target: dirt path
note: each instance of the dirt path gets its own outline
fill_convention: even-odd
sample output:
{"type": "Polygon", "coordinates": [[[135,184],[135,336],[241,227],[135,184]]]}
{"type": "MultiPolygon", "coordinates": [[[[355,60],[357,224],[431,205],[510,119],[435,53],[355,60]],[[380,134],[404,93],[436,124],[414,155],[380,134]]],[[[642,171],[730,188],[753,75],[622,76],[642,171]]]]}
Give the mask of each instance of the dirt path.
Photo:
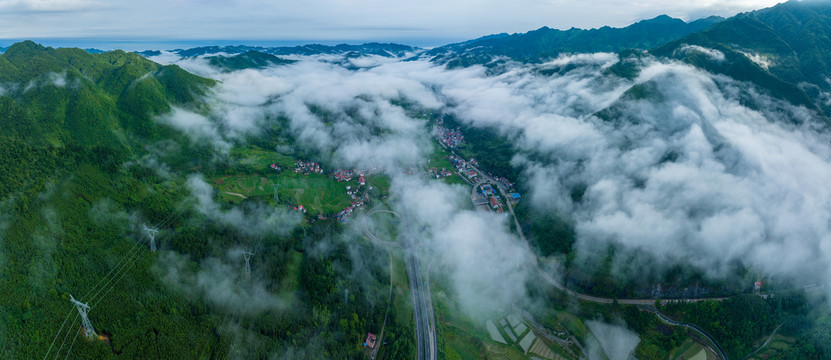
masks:
{"type": "Polygon", "coordinates": [[[240,198],[244,199],[248,198],[244,195],[239,193],[229,192],[226,191],[225,194],[229,194],[228,195],[240,197],[240,198]]]}
{"type": "Polygon", "coordinates": [[[773,337],[781,327],[784,323],[782,323],[775,329],[774,330],[763,344],[758,348],[743,358],[743,360],[751,357],[766,347],[771,341],[773,337]]]}
{"type": "Polygon", "coordinates": [[[381,346],[383,342],[383,338],[387,319],[389,313],[389,309],[391,305],[391,299],[393,290],[394,267],[392,254],[390,249],[388,248],[389,261],[390,265],[390,286],[388,298],[388,303],[386,307],[384,320],[382,326],[381,331],[376,342],[375,348],[371,351],[369,356],[371,360],[375,360],[377,353],[381,346]]]}

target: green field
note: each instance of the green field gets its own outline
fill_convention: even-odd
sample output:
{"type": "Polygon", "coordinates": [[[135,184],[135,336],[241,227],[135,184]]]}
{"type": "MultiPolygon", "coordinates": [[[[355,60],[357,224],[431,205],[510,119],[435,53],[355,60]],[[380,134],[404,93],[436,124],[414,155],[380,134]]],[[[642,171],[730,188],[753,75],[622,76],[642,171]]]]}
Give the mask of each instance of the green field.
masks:
{"type": "Polygon", "coordinates": [[[283,292],[294,292],[298,290],[300,286],[300,282],[301,274],[300,275],[302,261],[304,255],[300,252],[295,251],[291,253],[290,259],[287,263],[286,276],[283,280],[283,292]]]}
{"type": "Polygon", "coordinates": [[[346,182],[338,182],[328,174],[313,174],[305,175],[293,172],[295,159],[289,156],[275,152],[252,148],[236,151],[234,155],[239,158],[239,162],[250,173],[242,174],[218,176],[210,179],[211,184],[217,188],[222,198],[233,203],[238,203],[249,197],[265,197],[273,200],[276,188],[279,202],[295,206],[302,205],[312,214],[331,214],[339,212],[352,203],[352,199],[346,194],[346,186],[358,187],[357,180],[346,182]],[[278,172],[269,167],[274,162],[284,169],[278,172]]]}
{"type": "Polygon", "coordinates": [[[443,168],[449,171],[453,171],[453,175],[449,177],[441,177],[442,181],[449,184],[455,184],[470,185],[462,179],[455,171],[455,168],[451,164],[448,159],[449,152],[436,143],[435,150],[429,155],[429,163],[425,166],[428,168],[436,167],[439,171],[443,168]]]}
{"type": "Polygon", "coordinates": [[[383,212],[376,212],[368,216],[374,226],[371,231],[380,239],[390,241],[397,241],[398,231],[398,225],[400,221],[397,217],[389,213],[383,212]]]}
{"type": "Polygon", "coordinates": [[[579,339],[585,339],[586,336],[588,336],[589,332],[586,326],[581,319],[574,315],[566,312],[557,312],[557,318],[566,328],[569,332],[579,339]]]}
{"type": "Polygon", "coordinates": [[[403,258],[401,251],[393,251],[393,264],[394,272],[393,281],[394,291],[396,295],[394,299],[393,307],[397,323],[402,324],[413,324],[413,310],[412,297],[410,294],[409,285],[403,258]]]}

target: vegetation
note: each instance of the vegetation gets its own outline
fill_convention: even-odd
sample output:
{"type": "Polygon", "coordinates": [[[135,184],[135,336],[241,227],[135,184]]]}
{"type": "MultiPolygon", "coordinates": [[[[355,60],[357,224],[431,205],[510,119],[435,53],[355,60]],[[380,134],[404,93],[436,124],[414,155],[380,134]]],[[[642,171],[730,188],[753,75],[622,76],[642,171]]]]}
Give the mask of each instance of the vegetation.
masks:
{"type": "Polygon", "coordinates": [[[289,64],[296,62],[293,60],[288,60],[273,55],[251,50],[242,54],[230,56],[225,56],[219,55],[207,57],[209,64],[225,71],[232,71],[237,70],[262,68],[270,66],[289,64]]]}
{"type": "MultiPolygon", "coordinates": [[[[361,345],[367,332],[379,332],[387,299],[387,269],[385,252],[340,235],[340,224],[331,220],[298,227],[291,233],[254,236],[194,209],[184,177],[196,170],[210,177],[237,176],[258,164],[233,161],[240,158],[215,159],[212,148],[190,142],[181,134],[152,118],[176,105],[199,111],[206,106],[198,100],[214,82],[190,74],[174,66],[160,66],[136,55],[119,51],[94,55],[79,49],[53,49],[26,42],[13,45],[0,58],[0,112],[0,237],[0,344],[0,359],[42,358],[47,351],[65,356],[70,348],[76,358],[254,358],[272,354],[290,354],[296,358],[364,359],[366,353],[361,345]],[[90,320],[101,337],[88,342],[81,334],[69,296],[90,303],[90,320]],[[247,281],[233,249],[243,247],[254,249],[251,281],[247,281]],[[159,252],[149,252],[140,226],[160,223],[159,252]],[[195,281],[201,277],[212,278],[211,284],[195,281]],[[158,168],[161,161],[170,168],[158,168]],[[352,276],[352,268],[362,276],[352,276]]],[[[397,336],[397,354],[409,354],[413,344],[410,327],[394,323],[387,328],[397,336]]],[[[242,200],[240,210],[269,208],[265,196],[242,200]]],[[[221,212],[231,207],[216,196],[221,212]]]]}
{"type": "Polygon", "coordinates": [[[446,64],[451,67],[490,63],[495,57],[504,56],[518,61],[531,62],[540,62],[551,59],[563,53],[573,53],[616,52],[629,49],[649,49],[680,38],[688,34],[702,30],[724,19],[717,17],[712,17],[688,23],[663,15],[652,19],[641,21],[624,28],[605,27],[587,30],[573,28],[565,31],[545,27],[525,33],[508,35],[504,34],[492,35],[466,42],[439,47],[425,53],[435,61],[446,64]]]}
{"type": "Polygon", "coordinates": [[[819,98],[821,91],[831,89],[831,85],[824,80],[831,72],[831,53],[827,52],[831,44],[831,7],[827,2],[811,1],[789,1],[770,8],[738,15],[715,25],[710,28],[656,48],[653,52],[657,55],[678,58],[712,72],[726,74],[737,80],[752,82],[777,97],[811,108],[821,108],[827,113],[829,109],[819,98]],[[682,51],[685,45],[696,45],[719,50],[726,55],[724,60],[714,61],[699,53],[682,51]]]}

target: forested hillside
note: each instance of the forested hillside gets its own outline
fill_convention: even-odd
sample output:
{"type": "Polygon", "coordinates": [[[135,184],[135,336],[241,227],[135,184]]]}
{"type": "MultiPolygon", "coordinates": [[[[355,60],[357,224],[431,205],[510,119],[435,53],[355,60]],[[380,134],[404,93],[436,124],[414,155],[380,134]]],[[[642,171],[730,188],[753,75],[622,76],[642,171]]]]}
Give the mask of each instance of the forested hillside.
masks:
{"type": "MultiPolygon", "coordinates": [[[[334,240],[340,229],[335,220],[265,233],[250,233],[198,210],[188,181],[201,178],[195,174],[220,175],[237,168],[228,159],[218,158],[210,144],[199,144],[156,118],[176,106],[198,112],[210,107],[203,99],[215,82],[189,73],[174,65],[163,67],[136,54],[120,51],[92,54],[80,49],[50,49],[28,41],[12,45],[0,58],[0,183],[0,309],[0,359],[38,359],[48,354],[83,359],[130,358],[177,359],[251,358],[270,353],[290,353],[293,358],[364,358],[360,344],[367,331],[378,331],[387,294],[374,285],[387,280],[386,269],[365,264],[360,284],[345,269],[357,268],[349,254],[370,258],[386,258],[371,246],[356,244],[343,250],[344,243],[334,240]],[[84,338],[71,296],[90,305],[89,317],[98,336],[91,340],[84,338]],[[250,280],[242,273],[242,247],[255,252],[250,280]],[[158,252],[151,252],[145,226],[158,228],[158,252]],[[323,243],[333,251],[306,251],[323,243]]],[[[254,217],[279,205],[260,198],[241,203],[237,210],[254,217]]]]}
{"type": "Polygon", "coordinates": [[[663,15],[652,19],[644,20],[623,28],[612,28],[607,26],[597,29],[577,29],[561,30],[545,27],[525,33],[492,35],[462,43],[443,46],[428,51],[423,55],[435,61],[453,67],[488,63],[499,57],[507,57],[514,60],[526,62],[539,62],[552,59],[561,54],[572,53],[615,52],[630,49],[649,49],[680,38],[688,34],[705,29],[710,26],[723,20],[723,18],[711,17],[686,23],[682,20],[663,15]]]}
{"type": "Polygon", "coordinates": [[[793,0],[770,8],[737,15],[708,29],[669,43],[653,50],[653,54],[680,59],[713,72],[726,74],[736,79],[751,82],[790,102],[812,108],[820,107],[828,113],[827,92],[831,86],[826,80],[831,72],[831,17],[831,4],[823,1],[799,1],[793,0]],[[720,51],[709,55],[692,45],[720,51]]]}

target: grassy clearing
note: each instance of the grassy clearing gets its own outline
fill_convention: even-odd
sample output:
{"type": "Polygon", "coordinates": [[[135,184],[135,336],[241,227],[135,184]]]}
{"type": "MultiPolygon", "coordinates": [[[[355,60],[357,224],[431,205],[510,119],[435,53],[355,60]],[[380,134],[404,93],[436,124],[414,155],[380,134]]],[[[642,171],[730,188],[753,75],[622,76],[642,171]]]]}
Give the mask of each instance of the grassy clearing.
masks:
{"type": "MultiPolygon", "coordinates": [[[[233,203],[238,203],[249,197],[273,197],[275,192],[275,184],[280,202],[295,205],[302,205],[312,214],[330,214],[338,212],[351,204],[352,200],[346,193],[346,186],[357,186],[357,180],[342,183],[337,181],[328,175],[316,174],[305,175],[292,172],[295,162],[294,158],[276,152],[253,148],[235,150],[235,154],[242,164],[248,166],[252,173],[220,176],[210,179],[211,184],[217,188],[222,198],[233,203]],[[274,162],[284,169],[279,173],[269,167],[274,162]]],[[[386,189],[390,187],[387,182],[386,189]]]]}
{"type": "Polygon", "coordinates": [[[435,150],[429,155],[429,163],[427,164],[427,168],[437,167],[439,171],[443,168],[449,171],[454,171],[453,175],[449,177],[441,177],[441,181],[442,181],[448,184],[456,184],[469,185],[455,172],[455,168],[451,164],[448,159],[449,152],[441,146],[437,145],[435,150]]]}
{"type": "Polygon", "coordinates": [[[410,293],[408,279],[402,253],[399,249],[393,252],[393,266],[394,270],[393,281],[394,290],[396,294],[394,298],[393,308],[395,312],[396,322],[400,324],[412,324],[414,315],[413,310],[412,297],[410,293]]]}
{"type": "Polygon", "coordinates": [[[379,194],[389,194],[391,184],[391,180],[389,176],[382,174],[371,175],[367,176],[367,185],[371,186],[377,190],[379,194]]]}
{"type": "Polygon", "coordinates": [[[268,167],[272,164],[276,163],[284,169],[293,169],[295,164],[296,159],[290,156],[271,151],[253,147],[246,148],[234,148],[231,155],[241,159],[242,164],[248,165],[258,169],[265,169],[272,170],[268,167]]]}
{"type": "Polygon", "coordinates": [[[299,289],[300,281],[300,272],[302,260],[304,255],[302,253],[295,251],[290,258],[289,262],[287,264],[286,276],[283,281],[283,289],[285,292],[289,292],[293,293],[299,289]]]}
{"type": "Polygon", "coordinates": [[[383,240],[392,241],[397,241],[398,231],[398,225],[399,221],[398,218],[388,213],[382,212],[378,212],[371,215],[370,218],[374,226],[373,231],[375,236],[383,240]]]}
{"type": "Polygon", "coordinates": [[[589,334],[588,330],[586,326],[581,319],[574,315],[570,313],[564,312],[558,312],[557,315],[557,320],[564,325],[569,332],[579,339],[584,339],[589,334]]]}

